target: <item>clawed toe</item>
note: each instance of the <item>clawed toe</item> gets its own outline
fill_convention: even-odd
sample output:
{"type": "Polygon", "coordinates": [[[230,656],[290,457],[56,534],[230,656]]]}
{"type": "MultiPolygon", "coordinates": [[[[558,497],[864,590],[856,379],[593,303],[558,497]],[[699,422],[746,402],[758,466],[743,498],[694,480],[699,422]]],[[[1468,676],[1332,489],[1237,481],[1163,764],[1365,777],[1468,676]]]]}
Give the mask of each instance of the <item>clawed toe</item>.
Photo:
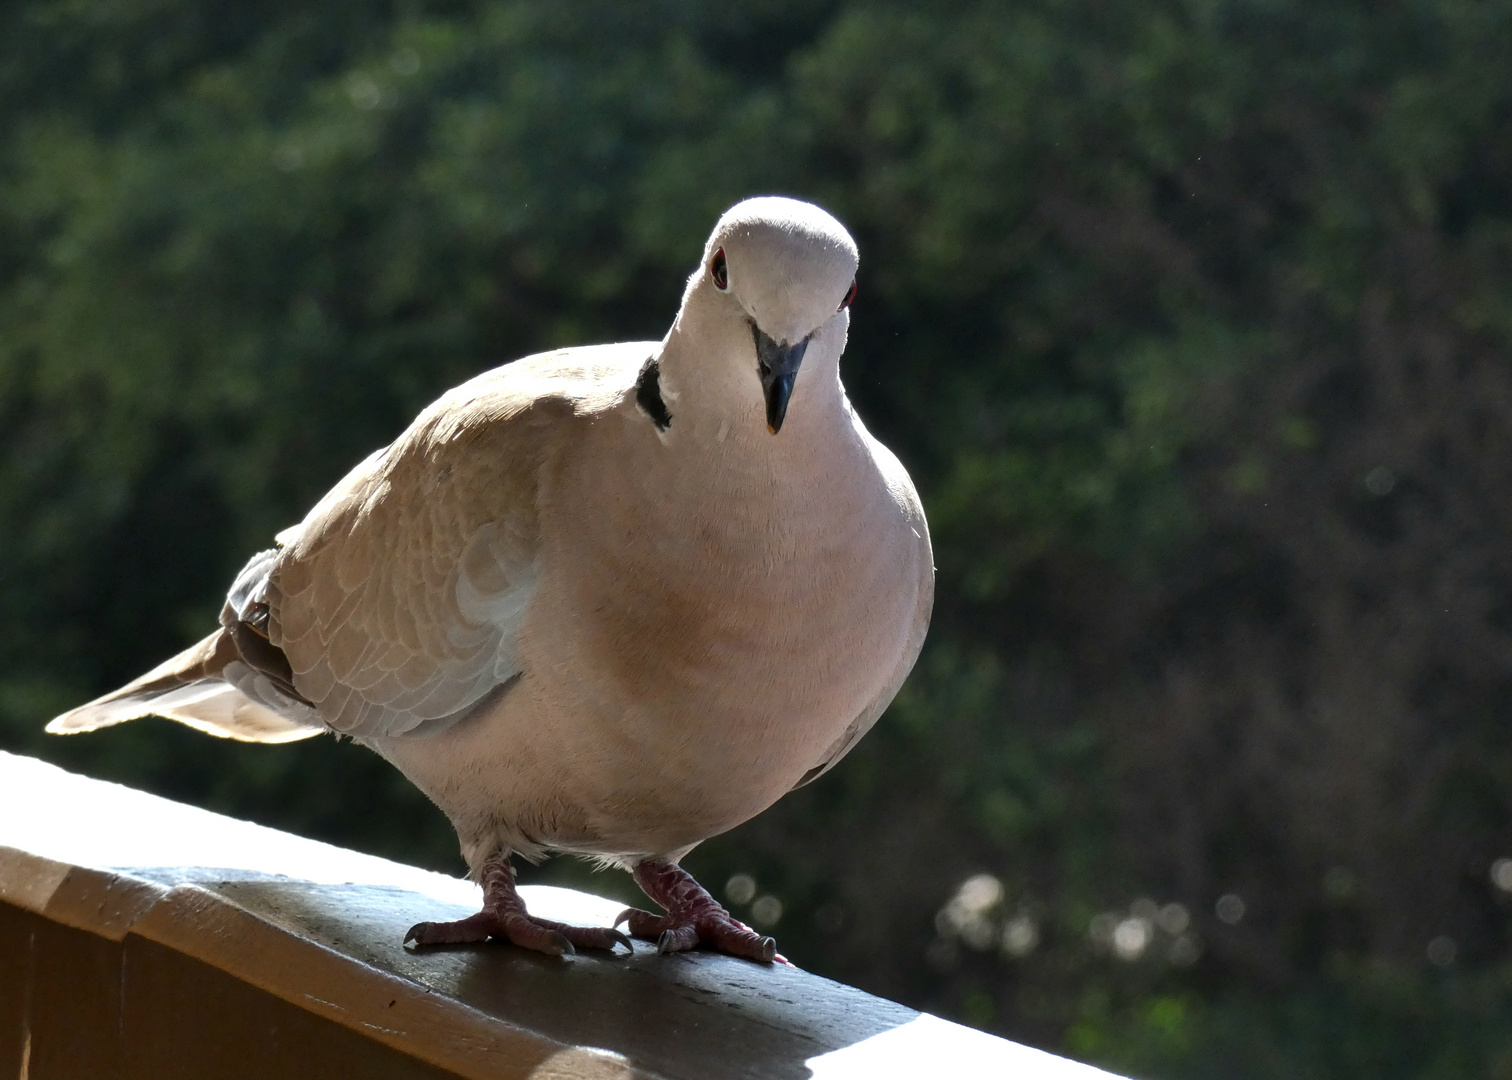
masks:
{"type": "Polygon", "coordinates": [[[472,943],[485,941],[489,936],[499,932],[498,920],[489,912],[483,911],[464,919],[450,922],[420,922],[413,925],[407,932],[404,939],[405,944],[412,942],[419,946],[472,943]]]}
{"type": "Polygon", "coordinates": [[[613,926],[617,928],[622,924],[628,924],[627,928],[631,936],[642,940],[655,941],[666,931],[674,926],[674,921],[670,916],[658,915],[637,908],[626,908],[614,921],[613,926]]]}
{"type": "Polygon", "coordinates": [[[619,945],[633,953],[633,944],[625,934],[612,928],[582,927],[527,916],[511,915],[499,916],[486,910],[466,919],[444,923],[422,922],[410,927],[403,942],[424,946],[476,943],[492,938],[507,940],[516,945],[550,955],[574,955],[579,948],[613,951],[619,945]]]}
{"type": "Polygon", "coordinates": [[[633,953],[634,949],[631,939],[617,929],[601,927],[583,927],[541,919],[532,919],[536,924],[553,930],[573,946],[580,948],[594,949],[612,952],[616,946],[621,946],[629,953],[633,953]]]}
{"type": "MultiPolygon", "coordinates": [[[[771,964],[776,958],[776,944],[774,938],[758,934],[742,923],[727,915],[710,915],[700,919],[695,923],[697,939],[707,943],[728,954],[771,964]]],[[[679,943],[678,948],[686,948],[691,946],[684,946],[679,943]]]]}
{"type": "Polygon", "coordinates": [[[613,928],[583,927],[533,917],[527,911],[514,886],[514,875],[505,853],[488,859],[481,869],[480,880],[484,890],[484,909],[472,916],[452,922],[420,922],[411,927],[404,938],[406,944],[413,942],[418,946],[475,943],[494,938],[507,940],[516,945],[553,956],[573,956],[579,948],[613,951],[619,945],[633,954],[633,944],[626,935],[613,928]]]}
{"type": "Polygon", "coordinates": [[[594,949],[612,952],[619,945],[633,954],[633,944],[625,934],[611,928],[575,926],[515,913],[485,910],[465,919],[452,922],[420,922],[411,927],[403,940],[421,947],[482,942],[491,938],[506,940],[516,945],[549,955],[574,956],[578,949],[594,949]]]}
{"type": "Polygon", "coordinates": [[[777,953],[774,939],[759,934],[733,917],[682,868],[663,858],[652,858],[637,863],[631,873],[645,893],[666,910],[667,915],[657,915],[638,909],[627,909],[616,919],[615,926],[625,921],[632,936],[656,942],[660,953],[682,952],[704,945],[727,954],[764,963],[788,963],[777,953]]]}
{"type": "Polygon", "coordinates": [[[615,927],[626,922],[633,937],[656,942],[658,951],[663,954],[693,950],[702,944],[731,955],[768,963],[778,960],[774,938],[758,934],[720,909],[680,920],[632,908],[624,911],[615,921],[615,927]]]}

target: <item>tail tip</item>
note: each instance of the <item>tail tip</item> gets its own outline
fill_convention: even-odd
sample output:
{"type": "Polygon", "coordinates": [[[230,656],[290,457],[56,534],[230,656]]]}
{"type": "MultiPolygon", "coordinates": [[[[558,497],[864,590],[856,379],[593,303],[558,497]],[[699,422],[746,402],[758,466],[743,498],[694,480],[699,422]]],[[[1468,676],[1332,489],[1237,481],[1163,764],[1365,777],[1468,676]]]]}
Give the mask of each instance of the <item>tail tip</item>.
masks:
{"type": "Polygon", "coordinates": [[[43,729],[45,733],[56,735],[73,735],[94,731],[140,715],[139,711],[119,707],[101,706],[95,703],[89,703],[56,716],[43,729]]]}
{"type": "Polygon", "coordinates": [[[90,725],[81,722],[71,713],[66,713],[52,719],[43,729],[46,734],[63,735],[75,734],[90,730],[90,725]]]}

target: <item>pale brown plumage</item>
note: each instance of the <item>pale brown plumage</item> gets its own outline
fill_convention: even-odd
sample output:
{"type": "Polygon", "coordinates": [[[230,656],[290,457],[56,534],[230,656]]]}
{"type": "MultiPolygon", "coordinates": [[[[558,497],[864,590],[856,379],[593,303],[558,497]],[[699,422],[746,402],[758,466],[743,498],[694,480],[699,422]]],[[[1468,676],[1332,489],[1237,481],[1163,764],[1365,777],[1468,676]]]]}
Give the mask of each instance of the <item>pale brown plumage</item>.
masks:
{"type": "Polygon", "coordinates": [[[772,199],[744,202],[720,221],[665,341],[573,349],[524,359],[478,377],[441,397],[393,445],[367,458],[237,578],[217,633],[131,685],[53,720],[49,731],[82,731],[155,712],[230,737],[272,742],[330,730],[360,740],[396,764],[452,818],[472,871],[490,883],[490,906],[469,924],[423,925],[422,942],[493,932],[546,951],[611,942],[535,926],[508,891],[507,855],[569,851],[636,868],[637,880],[673,910],[664,948],[707,939],[741,954],[769,958],[679,871],[674,863],[700,840],[737,825],[839,760],[878,718],[919,654],[932,600],[932,565],[922,510],[903,466],[864,430],[838,381],[855,247],[836,221],[807,204],[772,199]]]}
{"type": "Polygon", "coordinates": [[[430,406],[394,445],[358,466],[290,533],[269,595],[270,633],[289,659],[299,689],[334,731],[358,737],[395,737],[440,727],[519,672],[518,646],[512,634],[536,576],[539,473],[572,431],[573,415],[603,409],[623,394],[614,367],[592,363],[592,350],[573,350],[523,360],[469,381],[430,406]]]}

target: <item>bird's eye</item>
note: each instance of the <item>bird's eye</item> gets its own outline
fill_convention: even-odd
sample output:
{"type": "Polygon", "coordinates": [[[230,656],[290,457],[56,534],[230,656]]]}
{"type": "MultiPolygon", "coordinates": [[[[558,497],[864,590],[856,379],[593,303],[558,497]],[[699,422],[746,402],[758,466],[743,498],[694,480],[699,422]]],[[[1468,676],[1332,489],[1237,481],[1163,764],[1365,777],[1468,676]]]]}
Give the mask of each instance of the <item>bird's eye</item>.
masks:
{"type": "Polygon", "coordinates": [[[721,248],[716,250],[710,262],[709,271],[712,279],[717,288],[725,292],[728,288],[728,270],[724,250],[721,248]]]}
{"type": "Polygon", "coordinates": [[[857,292],[857,282],[854,278],[849,289],[837,310],[843,310],[851,306],[855,299],[857,292]]]}

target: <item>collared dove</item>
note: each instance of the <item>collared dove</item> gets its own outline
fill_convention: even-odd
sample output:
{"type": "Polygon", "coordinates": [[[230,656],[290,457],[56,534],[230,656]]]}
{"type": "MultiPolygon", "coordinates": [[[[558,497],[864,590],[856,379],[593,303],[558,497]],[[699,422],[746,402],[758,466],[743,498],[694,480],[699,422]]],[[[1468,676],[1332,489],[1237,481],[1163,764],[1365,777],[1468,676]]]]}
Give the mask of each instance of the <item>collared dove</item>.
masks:
{"type": "Polygon", "coordinates": [[[152,714],[242,741],[281,742],[330,731],[362,742],[396,766],[448,815],[485,898],[482,912],[454,923],[418,923],[405,938],[421,945],[501,938],[551,954],[630,943],[617,929],[568,926],[529,916],[515,889],[511,854],[574,853],[626,868],[666,915],[630,909],[619,920],[666,952],[703,945],[770,962],[776,946],[734,919],[678,863],[700,841],[733,828],[831,767],[870,729],[916,661],[932,609],[933,569],[925,517],[906,469],[862,426],[838,378],[859,258],[851,236],[829,213],[801,201],[765,196],[737,204],[718,221],[664,341],[573,348],[527,357],[471,379],[428,407],[392,445],[371,455],[235,578],[216,633],[121,689],[53,719],[49,732],[81,732],[152,714]]]}

